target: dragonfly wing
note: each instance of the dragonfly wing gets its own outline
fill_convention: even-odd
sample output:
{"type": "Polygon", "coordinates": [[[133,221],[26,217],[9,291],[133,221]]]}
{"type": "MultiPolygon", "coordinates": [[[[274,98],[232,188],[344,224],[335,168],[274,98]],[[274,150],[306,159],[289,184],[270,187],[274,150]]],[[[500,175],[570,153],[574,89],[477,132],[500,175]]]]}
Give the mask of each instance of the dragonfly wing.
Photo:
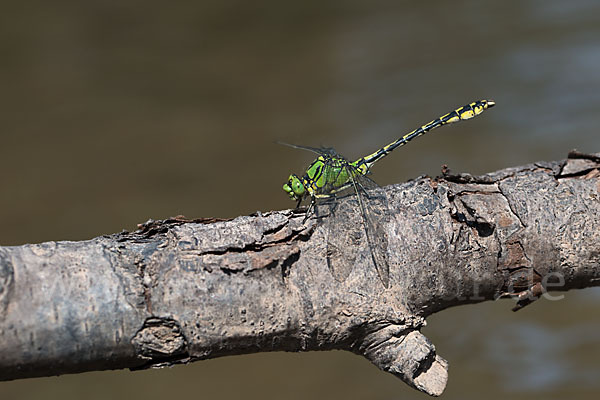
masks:
{"type": "Polygon", "coordinates": [[[301,145],[292,144],[280,141],[277,141],[276,144],[278,144],[289,147],[293,148],[298,149],[309,151],[319,155],[326,155],[333,156],[337,155],[337,154],[333,148],[324,147],[320,147],[320,148],[301,145]]]}
{"type": "Polygon", "coordinates": [[[385,228],[388,216],[388,207],[387,198],[384,191],[373,181],[364,175],[359,175],[353,178],[353,183],[356,187],[358,201],[363,219],[364,229],[369,249],[379,277],[384,287],[388,289],[390,280],[389,275],[389,265],[387,256],[388,242],[387,235],[384,228],[385,228]]]}
{"type": "Polygon", "coordinates": [[[338,282],[344,282],[353,270],[359,248],[364,239],[362,230],[358,230],[354,227],[362,225],[360,217],[360,210],[357,201],[352,198],[341,201],[337,198],[332,198],[328,203],[329,211],[330,215],[327,219],[327,263],[331,273],[338,282]]]}
{"type": "Polygon", "coordinates": [[[387,199],[384,192],[370,179],[351,170],[352,166],[348,165],[344,167],[352,178],[347,188],[338,192],[327,200],[330,215],[327,219],[327,230],[328,234],[327,245],[327,260],[329,269],[336,280],[343,282],[352,272],[361,243],[365,243],[365,237],[371,256],[379,277],[384,287],[389,288],[389,267],[387,256],[388,241],[384,229],[387,212],[387,199]],[[357,225],[363,229],[356,229],[357,225]]]}

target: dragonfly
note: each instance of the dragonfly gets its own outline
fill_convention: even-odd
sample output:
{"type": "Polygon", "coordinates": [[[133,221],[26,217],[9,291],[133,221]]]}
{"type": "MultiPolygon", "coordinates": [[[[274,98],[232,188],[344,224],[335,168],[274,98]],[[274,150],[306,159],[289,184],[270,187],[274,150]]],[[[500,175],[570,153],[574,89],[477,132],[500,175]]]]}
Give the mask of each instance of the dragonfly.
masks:
{"type": "Polygon", "coordinates": [[[315,212],[318,204],[328,204],[331,208],[331,215],[336,221],[329,224],[327,259],[329,267],[334,276],[341,281],[345,280],[351,271],[350,262],[338,262],[337,258],[342,258],[351,251],[350,247],[360,240],[355,233],[344,233],[342,226],[348,225],[353,212],[359,212],[371,257],[381,282],[385,288],[389,288],[389,264],[387,258],[387,239],[380,220],[385,217],[387,205],[384,194],[376,193],[378,186],[368,177],[374,164],[399,147],[403,146],[413,139],[442,126],[474,118],[495,105],[494,100],[478,100],[454,110],[406,134],[389,144],[370,154],[351,162],[331,148],[320,148],[280,143],[295,148],[309,151],[317,154],[317,158],[311,163],[302,177],[292,173],[282,188],[292,200],[298,201],[295,208],[299,208],[304,199],[311,198],[304,222],[315,212]],[[348,204],[339,208],[339,199],[354,194],[356,207],[348,204]]]}

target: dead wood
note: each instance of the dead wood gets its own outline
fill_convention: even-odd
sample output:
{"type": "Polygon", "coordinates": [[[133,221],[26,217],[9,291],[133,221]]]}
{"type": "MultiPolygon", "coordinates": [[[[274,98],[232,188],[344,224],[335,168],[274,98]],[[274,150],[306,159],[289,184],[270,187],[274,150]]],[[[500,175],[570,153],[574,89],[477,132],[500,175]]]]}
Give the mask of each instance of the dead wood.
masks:
{"type": "MultiPolygon", "coordinates": [[[[145,223],[135,230],[79,242],[56,242],[0,248],[0,378],[4,380],[106,369],[158,367],[227,355],[266,351],[299,351],[343,349],[363,355],[383,370],[394,374],[413,387],[432,395],[440,395],[446,385],[448,365],[420,330],[429,314],[454,306],[516,295],[516,310],[551,292],[600,285],[600,157],[573,152],[567,161],[537,163],[480,176],[445,173],[436,179],[425,177],[385,188],[389,207],[387,225],[390,288],[382,286],[363,240],[352,245],[360,247],[350,274],[342,281],[336,280],[327,266],[327,232],[315,217],[303,223],[304,213],[287,210],[239,217],[233,220],[187,220],[180,218],[145,223]]],[[[349,222],[360,232],[360,218],[349,222]]]]}

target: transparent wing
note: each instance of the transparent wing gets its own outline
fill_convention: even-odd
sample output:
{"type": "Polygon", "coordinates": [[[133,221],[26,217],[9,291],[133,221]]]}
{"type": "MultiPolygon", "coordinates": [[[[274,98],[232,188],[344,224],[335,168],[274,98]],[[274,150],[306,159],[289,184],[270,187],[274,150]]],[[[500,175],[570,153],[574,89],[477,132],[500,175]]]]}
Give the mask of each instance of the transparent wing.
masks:
{"type": "Polygon", "coordinates": [[[338,282],[344,282],[350,274],[352,272],[361,243],[364,243],[364,233],[362,229],[355,228],[362,225],[359,207],[355,197],[348,198],[342,201],[338,198],[331,197],[328,201],[324,203],[329,209],[329,216],[326,220],[327,242],[327,262],[331,273],[338,282]]]}
{"type": "Polygon", "coordinates": [[[353,167],[347,164],[349,175],[354,176],[345,188],[339,191],[324,203],[329,209],[330,216],[327,220],[328,228],[327,258],[329,267],[336,280],[343,282],[352,271],[359,250],[366,237],[366,242],[377,272],[384,287],[389,287],[389,266],[386,254],[388,245],[387,237],[383,228],[387,217],[387,200],[384,193],[375,182],[365,176],[350,173],[353,167]],[[343,197],[347,197],[351,193],[353,197],[339,201],[343,197]],[[356,226],[363,227],[357,230],[356,226]]]}
{"type": "Polygon", "coordinates": [[[386,233],[384,229],[388,216],[388,207],[387,198],[384,191],[370,179],[364,175],[360,175],[352,182],[356,186],[357,196],[362,213],[365,233],[371,254],[374,263],[381,281],[385,288],[389,288],[389,265],[387,257],[388,242],[386,233]]]}
{"type": "Polygon", "coordinates": [[[278,141],[274,143],[293,148],[298,149],[309,151],[319,155],[326,155],[333,156],[337,154],[333,148],[321,147],[320,148],[301,145],[292,144],[284,142],[278,141]]]}

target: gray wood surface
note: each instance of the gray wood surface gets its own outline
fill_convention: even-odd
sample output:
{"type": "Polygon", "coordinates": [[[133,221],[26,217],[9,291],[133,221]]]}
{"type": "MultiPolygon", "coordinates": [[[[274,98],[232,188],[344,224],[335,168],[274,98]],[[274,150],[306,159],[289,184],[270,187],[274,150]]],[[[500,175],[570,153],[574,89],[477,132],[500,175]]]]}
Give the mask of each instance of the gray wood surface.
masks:
{"type": "MultiPolygon", "coordinates": [[[[229,221],[173,219],[143,223],[137,231],[104,236],[82,242],[52,242],[0,248],[0,379],[4,380],[106,369],[158,367],[227,355],[267,351],[298,351],[342,349],[364,355],[378,367],[397,376],[410,385],[433,396],[441,394],[446,384],[448,363],[437,354],[432,343],[420,332],[427,316],[448,307],[512,296],[517,297],[516,310],[552,292],[600,285],[600,165],[598,157],[573,153],[569,160],[533,164],[479,176],[446,174],[436,179],[425,177],[385,188],[390,212],[385,227],[390,265],[390,288],[383,288],[364,242],[359,244],[358,255],[345,281],[336,280],[327,266],[327,231],[315,217],[303,223],[304,213],[289,210],[239,217],[229,221]]],[[[347,221],[360,230],[361,218],[347,221]]]]}

